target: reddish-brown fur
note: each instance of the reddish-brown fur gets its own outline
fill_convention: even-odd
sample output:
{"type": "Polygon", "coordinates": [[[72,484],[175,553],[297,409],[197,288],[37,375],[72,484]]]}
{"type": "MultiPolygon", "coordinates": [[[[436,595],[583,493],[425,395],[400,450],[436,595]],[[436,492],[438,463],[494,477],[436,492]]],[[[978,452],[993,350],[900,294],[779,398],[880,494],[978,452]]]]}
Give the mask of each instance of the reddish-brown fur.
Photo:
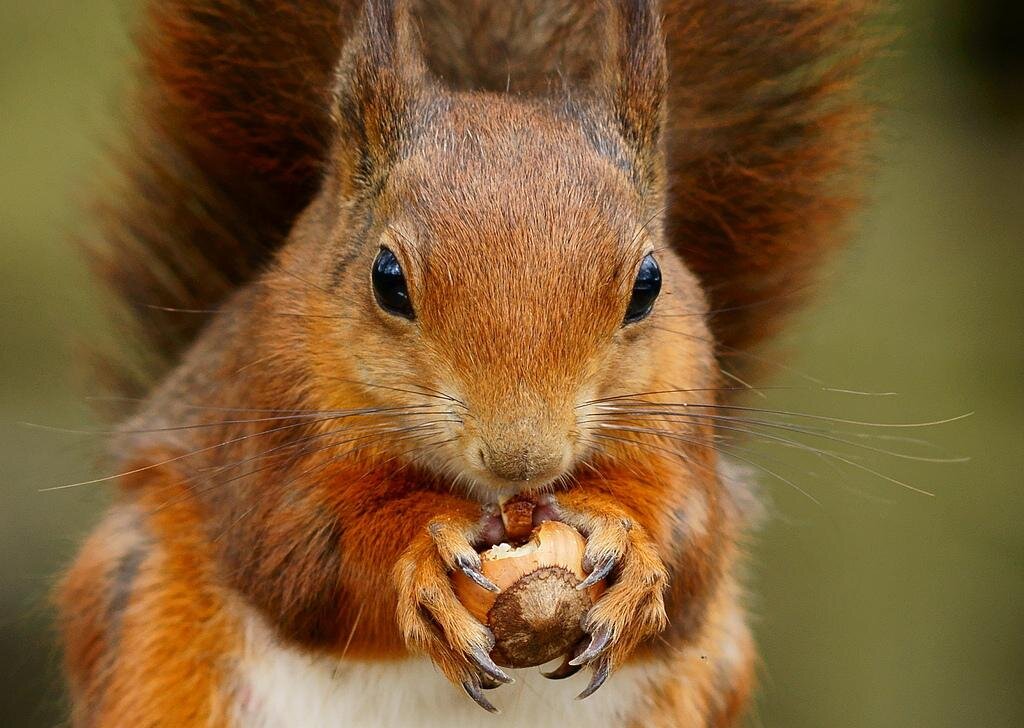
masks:
{"type": "Polygon", "coordinates": [[[519,489],[553,493],[553,512],[588,535],[588,564],[616,558],[613,585],[587,618],[586,629],[614,634],[605,659],[613,670],[639,656],[665,663],[678,678],[650,697],[656,712],[635,717],[636,725],[734,725],[751,691],[753,654],[734,573],[742,523],[740,497],[722,482],[709,413],[658,419],[659,437],[642,433],[652,420],[613,410],[617,403],[718,402],[721,362],[769,334],[835,236],[860,113],[847,95],[855,11],[826,2],[667,0],[662,24],[647,2],[523,2],[520,7],[481,0],[372,1],[359,27],[357,1],[177,0],[148,4],[138,120],[125,159],[125,187],[109,206],[96,260],[145,333],[141,348],[158,374],[167,371],[113,444],[126,475],[121,502],[86,545],[59,592],[68,668],[79,725],[223,724],[238,696],[230,672],[244,645],[241,605],[257,610],[281,642],[318,654],[388,660],[423,651],[452,682],[480,686],[480,675],[467,655],[489,638],[454,597],[447,577],[484,529],[488,503],[519,489]],[[408,277],[416,321],[389,316],[374,303],[368,272],[381,244],[396,252],[408,277]],[[651,318],[623,328],[623,314],[639,260],[654,250],[666,283],[651,318]]]}

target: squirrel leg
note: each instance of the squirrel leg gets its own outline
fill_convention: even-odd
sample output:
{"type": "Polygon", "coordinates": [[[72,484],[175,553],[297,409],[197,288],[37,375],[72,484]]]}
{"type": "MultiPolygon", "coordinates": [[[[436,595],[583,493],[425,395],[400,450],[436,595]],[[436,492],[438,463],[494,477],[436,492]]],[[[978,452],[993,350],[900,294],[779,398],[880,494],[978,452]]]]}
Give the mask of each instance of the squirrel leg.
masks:
{"type": "Polygon", "coordinates": [[[480,572],[480,558],[473,545],[494,515],[488,513],[476,521],[463,514],[450,514],[432,519],[425,529],[415,537],[399,559],[394,572],[398,597],[397,617],[399,628],[410,649],[427,655],[450,681],[461,686],[474,701],[490,713],[497,710],[483,694],[481,690],[514,681],[488,655],[494,644],[494,637],[488,628],[476,620],[456,597],[449,579],[450,572],[458,569],[485,588],[497,590],[480,572]]]}

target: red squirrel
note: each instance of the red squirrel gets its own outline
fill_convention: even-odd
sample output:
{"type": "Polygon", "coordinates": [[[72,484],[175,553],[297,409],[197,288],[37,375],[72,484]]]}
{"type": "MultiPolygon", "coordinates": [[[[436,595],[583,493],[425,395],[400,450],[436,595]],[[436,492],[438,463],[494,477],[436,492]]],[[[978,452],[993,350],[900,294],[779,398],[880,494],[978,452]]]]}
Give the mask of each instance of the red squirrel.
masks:
{"type": "Polygon", "coordinates": [[[850,202],[865,109],[855,97],[859,8],[825,0],[522,0],[153,0],[145,4],[134,115],[121,156],[122,185],[104,193],[94,257],[99,274],[122,301],[153,387],[118,374],[120,391],[139,400],[111,443],[120,494],[63,579],[57,596],[75,726],[501,726],[733,726],[739,723],[753,687],[755,656],[737,573],[748,483],[730,475],[715,445],[717,421],[733,390],[723,371],[776,329],[824,254],[836,244],[850,202]],[[454,596],[449,575],[457,570],[481,582],[479,550],[504,538],[495,503],[523,492],[536,496],[535,518],[563,520],[587,537],[583,567],[609,584],[583,620],[584,641],[549,672],[504,670],[488,657],[494,638],[454,596]]]}

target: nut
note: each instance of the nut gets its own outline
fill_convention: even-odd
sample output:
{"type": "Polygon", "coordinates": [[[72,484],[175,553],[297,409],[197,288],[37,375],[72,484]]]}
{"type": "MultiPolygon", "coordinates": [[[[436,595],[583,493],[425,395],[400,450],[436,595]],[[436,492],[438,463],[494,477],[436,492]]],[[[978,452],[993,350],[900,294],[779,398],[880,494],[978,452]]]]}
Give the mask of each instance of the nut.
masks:
{"type": "Polygon", "coordinates": [[[540,665],[566,654],[583,636],[580,620],[605,589],[603,580],[583,591],[575,589],[585,576],[582,566],[585,541],[578,531],[566,524],[555,521],[546,521],[533,530],[528,541],[520,547],[500,544],[481,554],[481,572],[502,590],[496,594],[480,587],[459,571],[452,575],[453,586],[460,600],[474,616],[492,630],[496,641],[490,657],[499,665],[518,668],[540,665]]]}
{"type": "Polygon", "coordinates": [[[501,502],[501,516],[509,541],[518,544],[528,540],[533,529],[533,515],[537,502],[529,495],[519,494],[501,502]]]}

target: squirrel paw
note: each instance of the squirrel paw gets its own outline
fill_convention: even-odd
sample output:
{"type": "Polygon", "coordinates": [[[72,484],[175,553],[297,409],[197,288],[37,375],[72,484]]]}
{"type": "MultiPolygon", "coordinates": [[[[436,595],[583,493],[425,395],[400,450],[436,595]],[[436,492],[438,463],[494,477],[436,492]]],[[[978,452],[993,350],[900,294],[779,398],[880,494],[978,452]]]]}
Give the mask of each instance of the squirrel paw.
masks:
{"type": "Polygon", "coordinates": [[[482,690],[513,682],[513,678],[494,663],[489,654],[494,645],[494,635],[473,617],[455,596],[448,574],[457,569],[485,588],[497,591],[497,587],[480,573],[480,558],[473,546],[472,539],[480,530],[480,525],[461,517],[440,517],[431,521],[426,530],[412,542],[398,562],[395,573],[398,599],[397,619],[399,628],[410,649],[427,655],[449,680],[462,688],[480,706],[491,713],[498,711],[483,694],[482,690]]]}
{"type": "Polygon", "coordinates": [[[616,666],[620,666],[640,642],[664,630],[668,624],[664,601],[664,593],[668,583],[668,574],[653,542],[642,527],[615,505],[594,503],[583,493],[562,495],[556,507],[559,518],[582,532],[588,538],[583,565],[589,576],[577,588],[585,588],[607,576],[611,586],[581,621],[586,635],[562,665],[547,676],[556,679],[567,677],[587,665],[593,672],[590,683],[577,697],[586,698],[602,686],[616,666]]]}

